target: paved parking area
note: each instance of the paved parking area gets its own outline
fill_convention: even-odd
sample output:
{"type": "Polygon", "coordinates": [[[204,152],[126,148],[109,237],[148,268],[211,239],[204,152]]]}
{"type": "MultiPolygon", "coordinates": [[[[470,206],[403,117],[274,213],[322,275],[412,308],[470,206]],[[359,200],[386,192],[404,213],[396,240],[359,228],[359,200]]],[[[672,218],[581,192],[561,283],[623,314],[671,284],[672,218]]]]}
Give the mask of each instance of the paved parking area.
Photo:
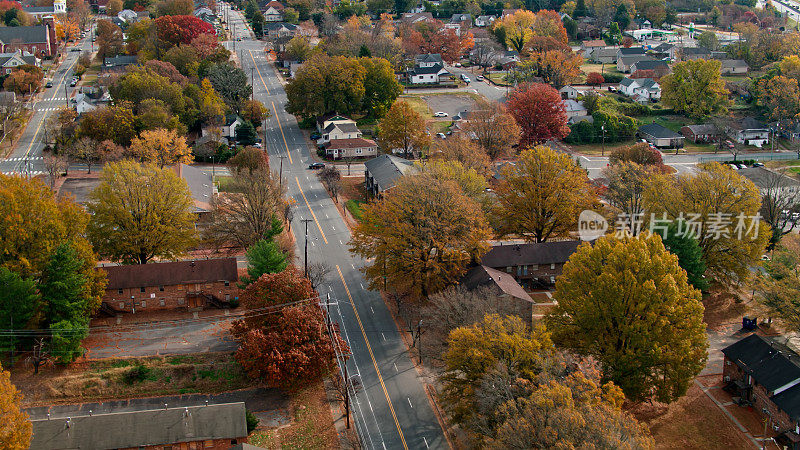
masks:
{"type": "Polygon", "coordinates": [[[426,102],[433,112],[445,112],[451,117],[462,111],[467,110],[473,110],[476,103],[472,97],[464,95],[425,95],[421,98],[426,102]]]}

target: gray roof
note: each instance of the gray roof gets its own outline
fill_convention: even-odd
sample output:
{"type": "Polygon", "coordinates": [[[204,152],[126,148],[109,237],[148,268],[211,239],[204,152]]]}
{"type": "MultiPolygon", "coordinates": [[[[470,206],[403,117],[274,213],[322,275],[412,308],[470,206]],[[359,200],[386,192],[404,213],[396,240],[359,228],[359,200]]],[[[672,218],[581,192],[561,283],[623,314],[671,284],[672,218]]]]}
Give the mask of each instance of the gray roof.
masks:
{"type": "Polygon", "coordinates": [[[437,63],[442,64],[443,62],[442,58],[440,54],[436,53],[437,54],[420,54],[415,57],[415,64],[428,63],[437,63]]]}
{"type": "Polygon", "coordinates": [[[622,47],[617,49],[618,53],[622,56],[640,55],[644,55],[645,53],[645,49],[641,47],[632,47],[628,48],[622,47]]]}
{"type": "Polygon", "coordinates": [[[335,122],[328,125],[324,130],[325,132],[329,132],[336,128],[343,132],[347,133],[358,132],[360,131],[356,124],[348,122],[338,123],[335,122]]]}
{"type": "Polygon", "coordinates": [[[471,290],[474,290],[481,287],[491,287],[500,291],[499,294],[505,294],[518,299],[533,302],[533,300],[527,292],[519,285],[511,274],[502,272],[484,265],[478,265],[468,270],[464,277],[460,280],[460,284],[471,290]]]}
{"type": "Polygon", "coordinates": [[[631,85],[634,84],[635,80],[631,78],[627,77],[626,77],[622,79],[619,84],[622,86],[626,86],[626,87],[631,85]]]}
{"type": "Polygon", "coordinates": [[[646,134],[654,138],[661,139],[666,139],[683,138],[683,136],[657,123],[651,123],[639,127],[638,131],[643,134],[646,134]]]}
{"type": "Polygon", "coordinates": [[[721,68],[738,68],[742,67],[746,68],[750,66],[743,60],[725,59],[724,59],[720,61],[721,63],[721,68]]]}
{"type": "Polygon", "coordinates": [[[616,57],[618,48],[612,47],[606,47],[604,48],[597,48],[593,51],[592,56],[593,58],[608,57],[616,57]]]}
{"type": "Polygon", "coordinates": [[[689,130],[692,134],[697,135],[712,135],[718,133],[717,127],[712,124],[698,124],[694,125],[688,125],[681,127],[689,130]]]}
{"type": "Polygon", "coordinates": [[[644,60],[633,63],[632,66],[635,66],[636,70],[654,70],[660,68],[669,68],[669,64],[665,61],[661,60],[644,60]]]}
{"type": "Polygon", "coordinates": [[[723,353],[728,359],[744,369],[747,374],[752,376],[755,381],[763,386],[770,392],[787,384],[800,379],[800,357],[797,353],[769,338],[753,334],[723,349],[723,353]]]}
{"type": "Polygon", "coordinates": [[[104,66],[109,67],[122,67],[138,63],[137,55],[119,55],[117,56],[104,58],[104,66]]]}
{"type": "Polygon", "coordinates": [[[481,264],[494,268],[499,268],[513,266],[541,264],[564,264],[576,250],[581,243],[580,241],[551,241],[551,242],[498,245],[493,246],[481,259],[481,264]]]}
{"type": "Polygon", "coordinates": [[[754,167],[739,170],[736,172],[752,181],[757,187],[764,189],[771,188],[797,188],[800,184],[798,181],[793,178],[787,176],[770,170],[763,167],[754,167]]]}
{"type": "Polygon", "coordinates": [[[365,162],[365,169],[378,185],[381,191],[387,190],[395,186],[396,180],[406,174],[416,172],[417,170],[412,162],[402,158],[392,155],[384,154],[365,162]]]}
{"type": "Polygon", "coordinates": [[[465,21],[470,21],[471,19],[471,15],[469,14],[452,14],[450,22],[453,23],[457,23],[465,21]]]}
{"type": "Polygon", "coordinates": [[[38,26],[1,27],[0,28],[0,41],[6,44],[10,44],[15,42],[28,43],[41,43],[48,42],[48,27],[44,25],[40,25],[38,26]]]}
{"type": "Polygon", "coordinates": [[[767,124],[752,117],[745,117],[741,122],[732,124],[733,128],[741,130],[768,130],[769,128],[767,124]]]}
{"type": "Polygon", "coordinates": [[[247,437],[245,402],[216,404],[178,408],[157,409],[133,412],[123,412],[89,415],[77,415],[67,419],[33,420],[33,438],[30,447],[38,450],[83,449],[134,448],[218,439],[239,439],[247,437]]]}
{"type": "Polygon", "coordinates": [[[654,58],[647,55],[641,54],[634,55],[624,55],[619,58],[623,65],[629,66],[642,61],[654,61],[654,58]]]}
{"type": "Polygon", "coordinates": [[[661,52],[667,52],[676,47],[672,44],[667,43],[663,43],[653,48],[654,51],[661,52]]]}
{"type": "Polygon", "coordinates": [[[433,65],[435,66],[425,67],[416,66],[408,72],[412,75],[427,74],[435,74],[442,70],[443,70],[443,66],[439,64],[433,65]]]}
{"type": "Polygon", "coordinates": [[[197,212],[204,212],[212,210],[210,205],[213,198],[214,192],[214,188],[211,175],[199,169],[182,163],[178,163],[173,167],[177,175],[184,180],[185,180],[189,188],[197,212]]]}
{"type": "Polygon", "coordinates": [[[711,51],[705,48],[701,47],[682,47],[681,50],[684,55],[695,55],[693,56],[711,55],[711,51]]]}
{"type": "Polygon", "coordinates": [[[26,6],[28,7],[23,7],[23,11],[30,14],[53,13],[54,13],[54,6],[26,6]]]}
{"type": "Polygon", "coordinates": [[[264,30],[271,31],[278,31],[285,27],[288,31],[293,31],[297,29],[296,25],[284,22],[265,22],[263,26],[264,30]]]}

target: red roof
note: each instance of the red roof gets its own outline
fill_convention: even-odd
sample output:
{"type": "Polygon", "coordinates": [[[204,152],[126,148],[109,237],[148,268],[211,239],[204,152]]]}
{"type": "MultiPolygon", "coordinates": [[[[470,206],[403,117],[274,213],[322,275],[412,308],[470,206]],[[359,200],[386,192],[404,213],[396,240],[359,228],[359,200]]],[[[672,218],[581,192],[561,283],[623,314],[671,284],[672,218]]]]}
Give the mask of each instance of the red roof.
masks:
{"type": "Polygon", "coordinates": [[[353,138],[351,139],[335,139],[325,144],[325,147],[329,149],[341,149],[364,148],[370,148],[374,147],[377,148],[376,142],[372,140],[361,138],[353,138]]]}
{"type": "Polygon", "coordinates": [[[266,10],[270,7],[272,7],[279,11],[281,11],[285,8],[284,5],[279,2],[275,0],[268,2],[264,9],[266,10]]]}
{"type": "Polygon", "coordinates": [[[117,289],[142,287],[165,286],[194,283],[207,283],[221,281],[234,282],[238,280],[238,275],[236,258],[216,259],[154,263],[136,265],[124,265],[105,267],[101,268],[107,273],[108,281],[107,289],[117,289]]]}

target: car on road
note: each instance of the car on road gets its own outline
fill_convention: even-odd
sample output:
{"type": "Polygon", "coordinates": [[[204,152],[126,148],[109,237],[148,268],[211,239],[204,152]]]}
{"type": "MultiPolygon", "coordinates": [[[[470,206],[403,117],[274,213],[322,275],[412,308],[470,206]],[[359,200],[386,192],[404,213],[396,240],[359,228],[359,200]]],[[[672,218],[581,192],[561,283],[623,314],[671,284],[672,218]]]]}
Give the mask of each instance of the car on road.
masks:
{"type": "Polygon", "coordinates": [[[78,80],[77,78],[73,78],[70,83],[70,86],[73,87],[77,85],[78,84],[78,80]]]}
{"type": "Polygon", "coordinates": [[[310,139],[315,140],[317,140],[321,138],[322,137],[320,133],[316,132],[315,132],[310,135],[310,139]]]}
{"type": "Polygon", "coordinates": [[[308,168],[314,170],[316,170],[321,169],[325,167],[325,164],[320,162],[314,162],[316,163],[309,164],[308,168]]]}
{"type": "Polygon", "coordinates": [[[738,165],[737,163],[738,168],[741,169],[745,169],[748,167],[744,164],[739,163],[738,165]]]}
{"type": "Polygon", "coordinates": [[[448,117],[448,114],[446,112],[442,112],[440,111],[435,113],[434,112],[434,117],[448,117]]]}
{"type": "Polygon", "coordinates": [[[253,147],[260,149],[262,148],[262,144],[261,142],[257,142],[253,144],[253,147]]]}
{"type": "Polygon", "coordinates": [[[460,76],[463,82],[469,84],[471,80],[470,79],[466,74],[461,74],[460,76]]]}
{"type": "Polygon", "coordinates": [[[79,52],[82,50],[78,47],[74,47],[69,51],[74,52],[79,52]]]}
{"type": "Polygon", "coordinates": [[[477,81],[483,81],[484,79],[485,78],[481,75],[477,75],[476,78],[477,81]]]}
{"type": "Polygon", "coordinates": [[[50,88],[54,86],[53,85],[52,81],[47,81],[45,85],[46,88],[50,88]]]}
{"type": "Polygon", "coordinates": [[[734,170],[738,170],[738,166],[734,164],[727,164],[734,170]]]}
{"type": "Polygon", "coordinates": [[[446,139],[446,135],[443,133],[439,132],[438,134],[437,132],[437,137],[438,137],[442,139],[446,139]]]}
{"type": "Polygon", "coordinates": [[[764,165],[765,164],[758,162],[756,162],[751,166],[756,167],[763,167],[764,165]]]}

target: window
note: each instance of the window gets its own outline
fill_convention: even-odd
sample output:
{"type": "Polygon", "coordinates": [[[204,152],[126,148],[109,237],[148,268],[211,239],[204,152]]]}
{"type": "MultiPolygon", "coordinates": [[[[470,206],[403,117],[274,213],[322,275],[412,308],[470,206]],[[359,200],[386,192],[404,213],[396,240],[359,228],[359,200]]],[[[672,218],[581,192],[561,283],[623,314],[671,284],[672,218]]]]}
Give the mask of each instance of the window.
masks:
{"type": "Polygon", "coordinates": [[[163,286],[159,286],[159,291],[162,292],[164,291],[164,286],[162,285],[163,286]]]}
{"type": "Polygon", "coordinates": [[[146,308],[146,300],[142,300],[140,305],[142,309],[143,308],[146,308]]]}
{"type": "Polygon", "coordinates": [[[145,293],[146,292],[146,288],[144,287],[140,287],[140,291],[141,293],[145,293]]]}
{"type": "Polygon", "coordinates": [[[228,301],[230,300],[230,294],[225,294],[225,300],[228,301]]]}
{"type": "Polygon", "coordinates": [[[10,69],[6,69],[6,74],[10,74],[12,70],[10,69]]]}
{"type": "Polygon", "coordinates": [[[208,440],[204,441],[204,448],[214,448],[214,441],[212,440],[208,440]]]}
{"type": "Polygon", "coordinates": [[[512,268],[513,267],[510,266],[506,267],[507,274],[508,273],[512,273],[512,268]]]}
{"type": "Polygon", "coordinates": [[[550,265],[550,269],[553,270],[554,270],[556,265],[554,264],[556,263],[551,263],[550,265]]]}
{"type": "Polygon", "coordinates": [[[538,264],[534,264],[530,266],[530,268],[533,272],[533,270],[538,270],[538,264]]]}
{"type": "Polygon", "coordinates": [[[362,154],[363,152],[364,151],[360,148],[356,149],[355,150],[355,154],[362,154]]]}
{"type": "Polygon", "coordinates": [[[225,281],[224,284],[225,287],[229,287],[230,286],[230,282],[229,281],[225,281]]]}
{"type": "Polygon", "coordinates": [[[179,305],[183,305],[185,300],[185,299],[181,297],[181,298],[178,299],[178,303],[179,305]]]}
{"type": "Polygon", "coordinates": [[[118,289],[118,294],[123,294],[123,289],[119,288],[121,289],[118,289]]]}
{"type": "Polygon", "coordinates": [[[159,301],[160,306],[165,306],[165,298],[160,298],[159,301]]]}
{"type": "Polygon", "coordinates": [[[119,309],[124,309],[125,307],[125,303],[123,302],[119,302],[119,309]]]}

